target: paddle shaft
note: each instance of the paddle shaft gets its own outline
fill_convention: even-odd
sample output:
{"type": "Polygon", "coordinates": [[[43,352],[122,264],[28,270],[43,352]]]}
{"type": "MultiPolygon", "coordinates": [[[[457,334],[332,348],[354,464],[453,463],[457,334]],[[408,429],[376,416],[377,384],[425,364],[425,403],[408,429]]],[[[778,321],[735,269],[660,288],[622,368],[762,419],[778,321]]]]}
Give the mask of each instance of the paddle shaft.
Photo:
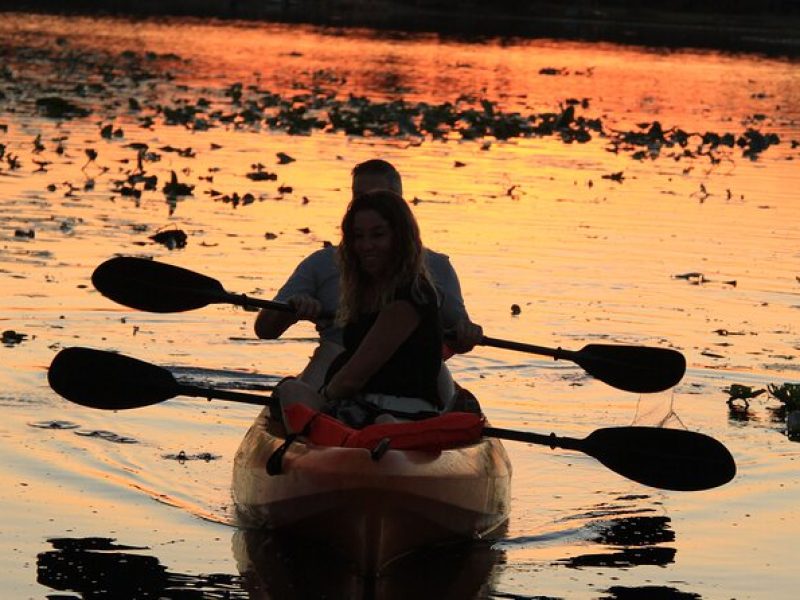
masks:
{"type": "Polygon", "coordinates": [[[550,348],[524,343],[483,336],[479,344],[480,345],[512,350],[536,354],[553,357],[556,360],[562,359],[573,360],[576,352],[560,348],[550,348]]]}
{"type": "Polygon", "coordinates": [[[176,390],[176,395],[204,398],[209,401],[213,399],[217,399],[264,406],[269,405],[273,403],[273,397],[237,391],[215,389],[183,384],[179,384],[176,390]]]}
{"type": "Polygon", "coordinates": [[[548,446],[552,449],[561,448],[582,451],[581,444],[582,440],[568,437],[563,437],[557,436],[553,433],[547,435],[533,432],[529,432],[490,427],[484,427],[483,431],[483,435],[487,437],[494,437],[500,439],[530,443],[548,446]]]}
{"type": "MultiPolygon", "coordinates": [[[[239,294],[226,292],[224,296],[220,296],[215,302],[220,303],[230,302],[229,303],[245,307],[255,307],[277,311],[295,315],[296,317],[296,311],[290,304],[277,301],[272,301],[263,299],[253,298],[244,294],[239,294]]],[[[332,320],[334,315],[327,312],[322,312],[317,317],[318,320],[332,320]]]]}
{"type": "Polygon", "coordinates": [[[295,310],[289,305],[285,303],[257,298],[241,294],[226,291],[222,293],[209,292],[209,303],[226,303],[244,307],[259,308],[274,310],[287,313],[295,313],[295,310]]]}

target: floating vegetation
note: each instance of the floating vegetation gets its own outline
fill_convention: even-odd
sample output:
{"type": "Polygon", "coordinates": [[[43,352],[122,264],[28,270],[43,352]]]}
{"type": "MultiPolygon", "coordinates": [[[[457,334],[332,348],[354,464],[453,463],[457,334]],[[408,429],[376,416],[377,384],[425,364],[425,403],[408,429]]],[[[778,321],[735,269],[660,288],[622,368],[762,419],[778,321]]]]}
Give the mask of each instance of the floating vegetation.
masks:
{"type": "Polygon", "coordinates": [[[663,149],[671,150],[667,155],[677,161],[686,158],[706,157],[714,164],[718,164],[721,160],[718,150],[726,147],[731,149],[737,146],[741,148],[745,157],[755,160],[760,153],[772,146],[780,143],[780,138],[775,134],[764,134],[750,127],[742,134],[738,136],[728,132],[721,134],[714,132],[688,132],[676,127],[665,130],[659,121],[649,123],[639,123],[640,131],[614,131],[611,140],[610,150],[614,152],[625,150],[633,152],[633,158],[640,160],[657,158],[663,149]]]}
{"type": "Polygon", "coordinates": [[[784,383],[779,386],[772,384],[768,384],[767,388],[770,395],[779,400],[787,411],[793,411],[800,410],[800,383],[784,383]]]}
{"type": "MultiPolygon", "coordinates": [[[[316,72],[306,85],[298,83],[296,87],[309,90],[285,95],[236,81],[221,89],[197,91],[196,100],[177,98],[169,105],[148,101],[148,94],[130,96],[125,106],[128,118],[134,118],[142,128],[151,128],[159,124],[203,131],[216,127],[279,130],[292,135],[308,135],[317,130],[354,136],[414,138],[444,140],[479,140],[485,141],[532,137],[555,137],[566,143],[586,143],[595,138],[607,140],[609,152],[629,152],[636,160],[651,160],[663,156],[678,160],[704,157],[717,165],[724,157],[719,151],[740,148],[743,156],[752,160],[772,146],[780,143],[780,136],[750,127],[740,134],[728,132],[692,132],[676,127],[665,128],[659,121],[641,123],[629,131],[606,128],[600,119],[578,114],[576,109],[589,110],[589,99],[566,98],[561,102],[558,110],[526,114],[504,110],[499,103],[490,99],[464,95],[443,103],[413,102],[402,99],[379,101],[351,94],[345,97],[338,92],[343,82],[339,76],[316,72]]],[[[76,56],[74,51],[53,49],[48,59],[55,65],[65,61],[71,69],[86,69],[89,82],[70,89],[60,89],[61,95],[47,95],[36,100],[36,110],[48,117],[65,119],[88,116],[92,111],[62,96],[71,94],[86,99],[107,100],[112,93],[108,85],[132,84],[134,88],[153,80],[170,82],[174,76],[165,68],[174,66],[179,57],[144,54],[128,51],[119,56],[76,56]]],[[[107,139],[123,137],[122,128],[104,124],[100,135],[107,139]]],[[[566,75],[567,70],[559,68],[542,68],[541,75],[566,75]]],[[[277,155],[279,164],[288,164],[296,159],[280,151],[277,155]]],[[[187,85],[179,88],[191,97],[192,91],[187,85]]],[[[121,115],[106,114],[104,120],[112,120],[121,115]]],[[[10,85],[7,95],[18,93],[10,85]]],[[[753,123],[762,124],[767,119],[754,119],[753,123]]],[[[255,180],[266,175],[254,174],[255,180]]]]}
{"type": "Polygon", "coordinates": [[[276,181],[278,177],[276,173],[265,171],[265,165],[259,163],[250,165],[253,170],[245,175],[247,178],[253,181],[276,181]]]}
{"type": "Polygon", "coordinates": [[[215,201],[221,201],[225,203],[231,204],[233,208],[237,208],[240,205],[248,205],[255,202],[255,196],[250,193],[246,193],[241,196],[235,192],[231,195],[225,194],[211,190],[210,195],[214,197],[215,201]]]}
{"type": "Polygon", "coordinates": [[[90,110],[86,109],[60,97],[52,96],[54,97],[45,97],[37,99],[35,103],[36,108],[40,115],[50,118],[59,119],[68,119],[78,117],[85,117],[92,113],[90,110]]]}
{"type": "Polygon", "coordinates": [[[51,598],[157,598],[165,600],[175,600],[193,598],[241,600],[250,597],[242,577],[223,573],[204,575],[168,571],[157,557],[142,552],[150,548],[119,543],[113,538],[92,537],[88,538],[54,538],[46,540],[52,545],[53,550],[41,552],[36,556],[36,581],[41,585],[60,592],[74,592],[78,596],[71,594],[47,594],[51,598]]]}
{"type": "Polygon", "coordinates": [[[624,182],[624,175],[622,171],[613,173],[600,176],[602,179],[606,179],[620,183],[624,182]]]}
{"type": "Polygon", "coordinates": [[[48,420],[44,421],[40,421],[27,424],[35,428],[48,429],[67,430],[76,429],[81,426],[77,424],[69,421],[55,420],[48,420]]]}
{"type": "Polygon", "coordinates": [[[726,401],[729,406],[733,406],[734,403],[739,400],[743,401],[745,408],[749,407],[749,402],[750,400],[759,396],[766,392],[766,389],[761,389],[753,390],[752,387],[739,384],[732,384],[728,387],[723,389],[729,396],[728,400],[726,401]]]}
{"type": "Polygon", "coordinates": [[[152,235],[148,238],[167,247],[169,250],[180,249],[186,247],[188,236],[184,231],[176,228],[170,229],[163,229],[152,235]]]}
{"type": "Polygon", "coordinates": [[[21,343],[29,336],[24,333],[19,333],[13,330],[5,330],[2,334],[2,343],[6,346],[13,346],[21,343]]]}
{"type": "Polygon", "coordinates": [[[724,337],[731,336],[741,336],[746,335],[744,331],[731,331],[724,329],[718,329],[712,332],[724,337]]]}
{"type": "Polygon", "coordinates": [[[113,443],[126,444],[135,444],[140,442],[134,438],[120,435],[110,431],[104,430],[82,430],[80,431],[75,431],[75,434],[84,437],[96,437],[113,443]]]}
{"type": "Polygon", "coordinates": [[[758,420],[750,410],[749,401],[767,392],[771,396],[781,402],[780,406],[767,408],[772,414],[771,420],[786,426],[785,432],[791,441],[800,441],[800,383],[787,383],[779,385],[767,384],[766,389],[753,389],[752,387],[739,384],[733,384],[722,390],[730,396],[727,401],[730,411],[730,418],[739,421],[758,420]]]}
{"type": "Polygon", "coordinates": [[[560,75],[564,75],[568,73],[566,69],[562,68],[545,67],[540,69],[538,73],[541,75],[552,76],[560,75]]]}
{"type": "MultiPolygon", "coordinates": [[[[569,568],[607,567],[620,568],[627,568],[644,565],[657,566],[665,566],[675,561],[676,549],[667,547],[651,546],[644,547],[622,548],[610,552],[580,555],[558,560],[556,564],[562,564],[569,568]]],[[[663,596],[644,594],[641,598],[673,597],[677,596],[663,596]]]]}
{"type": "MultiPolygon", "coordinates": [[[[96,118],[92,126],[99,129],[98,142],[105,143],[126,137],[122,128],[175,126],[198,132],[218,128],[253,131],[276,130],[291,135],[310,135],[316,132],[353,136],[403,139],[414,147],[429,139],[443,142],[475,140],[485,152],[498,140],[549,137],[570,145],[600,140],[611,153],[629,153],[636,161],[669,157],[676,161],[703,158],[716,165],[740,148],[743,156],[753,160],[782,140],[775,134],[757,130],[772,121],[768,119],[748,119],[744,133],[687,131],[678,127],[667,128],[658,121],[636,123],[631,130],[614,129],[586,113],[590,108],[589,98],[554,99],[555,109],[524,113],[504,108],[500,102],[473,94],[462,94],[451,101],[437,102],[412,101],[404,99],[380,100],[341,92],[345,79],[333,71],[315,71],[306,82],[296,81],[290,91],[279,93],[241,82],[199,89],[174,83],[171,69],[188,64],[177,56],[127,50],[119,54],[96,50],[88,53],[77,52],[66,43],[47,49],[37,49],[35,61],[49,64],[57,72],[70,72],[69,82],[58,76],[50,78],[19,77],[0,78],[0,93],[5,100],[0,109],[20,114],[27,110],[54,119],[96,118]],[[125,101],[119,101],[118,91],[125,89],[125,101]],[[81,84],[73,83],[82,74],[81,84]]],[[[139,204],[145,192],[159,189],[159,176],[145,172],[145,164],[161,161],[161,153],[174,153],[186,159],[197,156],[191,147],[162,146],[156,153],[145,143],[135,142],[122,146],[136,150],[136,168],[111,183],[113,193],[139,204]]],[[[51,193],[62,187],[64,198],[80,198],[82,192],[99,191],[110,167],[97,165],[98,150],[85,147],[86,161],[81,168],[86,180],[79,183],[67,181],[46,186],[51,193]]],[[[175,170],[161,187],[172,216],[180,200],[194,195],[195,184],[179,181],[175,170]]],[[[38,133],[33,140],[34,172],[47,172],[53,161],[41,159],[49,148],[48,140],[38,133]]],[[[245,192],[209,194],[236,209],[264,198],[245,192]]],[[[278,182],[278,175],[257,162],[244,177],[253,182],[278,182]]],[[[0,171],[22,169],[20,158],[0,143],[0,171]]],[[[14,73],[25,73],[32,58],[23,52],[15,56],[14,73]]],[[[58,156],[70,158],[65,145],[66,135],[53,138],[58,156]]],[[[286,152],[275,152],[276,164],[287,165],[297,160],[286,152]]],[[[185,247],[185,241],[169,233],[165,243],[171,249],[185,247]]],[[[601,178],[621,184],[626,178],[623,171],[605,174],[601,178]]],[[[277,198],[295,192],[297,187],[284,183],[277,188],[277,198]]],[[[568,75],[567,69],[544,68],[542,75],[568,75]]],[[[712,195],[701,182],[697,196],[701,202],[712,195]]],[[[687,280],[696,285],[710,282],[701,275],[687,280]]],[[[508,196],[515,201],[520,197],[511,186],[508,196]]],[[[468,166],[464,161],[454,161],[455,169],[468,166]]],[[[198,178],[213,183],[213,175],[198,178]]],[[[735,281],[717,282],[735,286],[735,281]]],[[[302,203],[310,202],[301,192],[302,203]]],[[[222,147],[212,143],[211,150],[222,147]]]]}
{"type": "Polygon", "coordinates": [[[700,285],[708,283],[717,283],[734,287],[737,287],[737,280],[715,280],[707,279],[703,273],[697,272],[690,272],[673,275],[673,279],[681,279],[686,280],[693,285],[700,285]]]}
{"type": "Polygon", "coordinates": [[[183,450],[182,450],[176,454],[166,454],[162,457],[167,460],[175,460],[182,464],[188,461],[194,461],[201,460],[205,462],[209,462],[220,459],[221,455],[215,455],[209,452],[203,452],[196,454],[188,454],[183,450]]]}
{"type": "Polygon", "coordinates": [[[779,386],[769,384],[767,388],[771,396],[779,400],[783,404],[776,412],[779,418],[785,418],[787,436],[794,441],[800,441],[800,383],[784,383],[779,386]]]}
{"type": "Polygon", "coordinates": [[[192,158],[197,155],[191,147],[183,148],[179,148],[168,145],[159,148],[164,152],[175,153],[182,157],[192,158]]]}
{"type": "Polygon", "coordinates": [[[102,138],[107,139],[120,138],[124,137],[124,131],[120,128],[114,128],[113,124],[107,124],[101,128],[100,134],[102,138]]]}
{"type": "Polygon", "coordinates": [[[176,198],[180,196],[192,196],[194,187],[195,186],[179,182],[175,171],[171,171],[171,180],[165,184],[162,189],[163,193],[169,198],[176,198]]]}

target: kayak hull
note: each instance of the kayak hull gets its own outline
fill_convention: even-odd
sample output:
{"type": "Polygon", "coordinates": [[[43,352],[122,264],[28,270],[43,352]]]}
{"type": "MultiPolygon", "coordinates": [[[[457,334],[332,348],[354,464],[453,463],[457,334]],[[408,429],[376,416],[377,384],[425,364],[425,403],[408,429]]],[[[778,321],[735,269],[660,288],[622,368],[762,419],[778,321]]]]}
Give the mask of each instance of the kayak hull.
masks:
{"type": "Polygon", "coordinates": [[[268,410],[264,410],[244,437],[235,458],[233,492],[238,515],[243,526],[272,529],[328,545],[349,562],[361,575],[377,574],[394,560],[416,550],[433,545],[488,537],[508,519],[511,466],[500,440],[485,439],[476,444],[437,452],[388,450],[379,460],[373,460],[368,449],[314,446],[298,440],[293,443],[283,457],[281,475],[268,475],[266,469],[267,460],[285,440],[269,431],[268,410]]]}

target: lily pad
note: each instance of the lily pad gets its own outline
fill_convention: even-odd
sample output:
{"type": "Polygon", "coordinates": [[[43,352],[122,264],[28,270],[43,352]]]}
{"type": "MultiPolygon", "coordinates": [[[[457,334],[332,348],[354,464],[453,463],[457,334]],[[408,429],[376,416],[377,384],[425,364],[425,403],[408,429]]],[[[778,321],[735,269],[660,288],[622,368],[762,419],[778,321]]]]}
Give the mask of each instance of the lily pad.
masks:
{"type": "Polygon", "coordinates": [[[91,111],[57,96],[40,98],[36,100],[36,105],[37,109],[42,116],[49,118],[65,118],[84,117],[90,115],[91,111]]]}
{"type": "Polygon", "coordinates": [[[800,383],[784,383],[780,386],[769,384],[767,388],[770,394],[784,404],[786,409],[790,411],[800,410],[800,383]]]}
{"type": "Polygon", "coordinates": [[[23,333],[19,333],[13,330],[7,330],[2,332],[2,343],[5,345],[10,346],[22,343],[28,336],[23,333]]]}

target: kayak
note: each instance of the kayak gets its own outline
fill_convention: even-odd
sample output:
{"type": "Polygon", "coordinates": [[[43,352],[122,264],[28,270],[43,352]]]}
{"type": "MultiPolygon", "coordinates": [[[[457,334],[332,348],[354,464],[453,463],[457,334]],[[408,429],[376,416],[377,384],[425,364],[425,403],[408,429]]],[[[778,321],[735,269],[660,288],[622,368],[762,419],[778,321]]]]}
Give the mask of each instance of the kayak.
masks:
{"type": "Polygon", "coordinates": [[[246,434],[234,458],[233,496],[241,526],[252,528],[264,528],[323,544],[331,548],[358,573],[365,576],[377,575],[395,560],[415,551],[436,545],[473,539],[491,538],[508,520],[511,465],[501,441],[493,438],[482,438],[474,443],[438,451],[388,449],[377,459],[369,448],[316,445],[301,437],[285,448],[280,474],[269,475],[266,467],[270,458],[286,441],[266,408],[262,411],[246,434]]]}

